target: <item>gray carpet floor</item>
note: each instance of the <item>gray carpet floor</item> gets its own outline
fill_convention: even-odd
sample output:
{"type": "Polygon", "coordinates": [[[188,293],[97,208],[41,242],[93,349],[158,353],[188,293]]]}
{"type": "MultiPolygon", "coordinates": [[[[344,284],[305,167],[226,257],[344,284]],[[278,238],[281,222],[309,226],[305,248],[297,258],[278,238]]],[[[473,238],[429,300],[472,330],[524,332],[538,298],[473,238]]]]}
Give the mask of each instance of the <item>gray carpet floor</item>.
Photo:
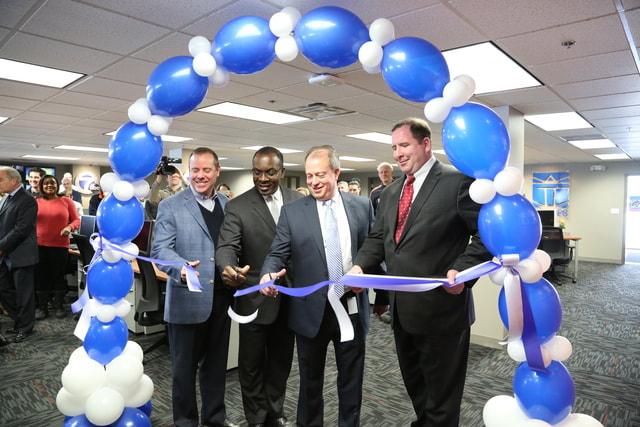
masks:
{"type": "MultiPolygon", "coordinates": [[[[583,262],[577,284],[568,283],[557,288],[563,305],[563,322],[559,332],[573,343],[573,355],[565,363],[577,386],[577,399],[573,412],[589,414],[608,427],[640,427],[640,265],[617,265],[583,262]]],[[[34,334],[27,341],[0,348],[0,426],[62,426],[64,417],[55,408],[55,397],[61,386],[60,377],[71,352],[82,343],[72,335],[74,321],[68,317],[61,320],[49,318],[37,323],[34,334]]],[[[415,417],[403,386],[390,327],[373,316],[367,346],[363,406],[361,424],[365,426],[408,426],[415,417]]],[[[512,378],[518,364],[509,358],[506,351],[472,345],[464,397],[461,410],[461,426],[482,426],[482,409],[487,400],[498,394],[512,395],[512,378]]],[[[155,388],[151,421],[154,426],[172,426],[170,364],[167,346],[162,346],[145,356],[145,372],[153,379],[155,388]]],[[[325,426],[337,426],[337,408],[335,359],[329,351],[325,381],[325,426]]],[[[232,369],[227,375],[226,400],[228,418],[246,427],[243,415],[237,371],[232,369]]],[[[294,361],[286,403],[287,416],[294,419],[298,384],[298,368],[294,361]]],[[[130,339],[139,342],[144,348],[158,337],[130,334],[130,339]]],[[[0,320],[2,331],[10,326],[10,320],[3,316],[0,320]]]]}

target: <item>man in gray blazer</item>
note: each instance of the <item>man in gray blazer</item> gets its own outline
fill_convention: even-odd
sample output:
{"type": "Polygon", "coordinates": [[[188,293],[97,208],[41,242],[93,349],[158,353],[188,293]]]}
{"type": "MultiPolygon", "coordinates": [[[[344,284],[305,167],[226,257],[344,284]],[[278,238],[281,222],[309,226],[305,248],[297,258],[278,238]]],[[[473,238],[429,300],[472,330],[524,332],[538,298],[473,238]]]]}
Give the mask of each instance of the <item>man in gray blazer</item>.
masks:
{"type": "MultiPolygon", "coordinates": [[[[262,269],[262,282],[268,281],[270,277],[282,277],[289,265],[293,273],[292,287],[304,287],[328,280],[335,275],[333,266],[338,269],[338,278],[350,268],[358,249],[368,234],[374,218],[372,205],[368,199],[338,191],[337,182],[340,172],[339,158],[333,147],[326,145],[311,148],[306,155],[305,171],[311,195],[283,206],[273,242],[262,269]],[[338,258],[331,256],[336,254],[335,246],[339,246],[338,258]]],[[[338,372],[339,426],[359,426],[365,351],[365,339],[369,324],[369,307],[367,291],[356,294],[346,288],[340,302],[348,313],[354,332],[354,340],[342,342],[336,317],[328,301],[328,292],[335,292],[339,298],[341,291],[335,287],[324,287],[306,297],[292,298],[290,303],[289,326],[296,334],[300,375],[300,386],[297,411],[297,425],[302,426],[323,426],[323,384],[326,353],[330,341],[334,344],[338,372]]],[[[260,292],[273,295],[277,289],[269,286],[260,292]]]]}
{"type": "MultiPolygon", "coordinates": [[[[14,323],[10,331],[16,334],[14,341],[19,342],[25,339],[31,333],[35,323],[35,302],[34,267],[39,260],[36,233],[36,222],[38,207],[35,199],[23,189],[20,173],[15,169],[8,167],[0,167],[0,193],[8,194],[0,202],[0,302],[7,311],[14,323]]],[[[0,334],[0,342],[3,346],[7,342],[0,334]]]]}
{"type": "MultiPolygon", "coordinates": [[[[451,166],[442,164],[432,156],[429,125],[422,119],[405,119],[392,128],[392,155],[406,176],[391,183],[381,195],[374,228],[357,255],[351,273],[371,272],[381,261],[385,261],[388,275],[423,277],[447,277],[452,284],[457,272],[491,259],[491,255],[481,242],[477,229],[477,220],[480,206],[470,199],[468,190],[473,179],[464,175],[451,166]]],[[[440,287],[431,291],[418,293],[390,292],[394,334],[399,362],[405,385],[418,417],[412,426],[454,427],[458,425],[469,350],[470,326],[474,320],[471,287],[474,283],[465,283],[450,287],[440,287]]]]}
{"type": "Polygon", "coordinates": [[[172,389],[174,422],[176,426],[195,427],[200,426],[196,398],[196,377],[198,373],[202,402],[202,426],[234,426],[226,417],[224,399],[227,360],[230,330],[230,320],[226,312],[233,297],[231,291],[224,285],[215,265],[215,246],[224,215],[224,207],[228,200],[225,196],[216,194],[214,189],[220,170],[217,154],[208,148],[201,147],[194,150],[189,159],[190,187],[159,203],[153,246],[151,253],[154,258],[175,262],[180,264],[158,267],[168,274],[164,318],[167,323],[173,372],[173,385],[172,389]],[[185,263],[195,268],[202,288],[202,292],[191,292],[187,286],[185,263]]]}
{"type": "MultiPolygon", "coordinates": [[[[239,345],[238,366],[245,416],[250,426],[271,426],[282,427],[290,425],[286,419],[283,408],[287,382],[291,367],[294,344],[294,333],[287,327],[289,298],[284,294],[273,298],[255,292],[237,298],[235,307],[238,314],[247,316],[258,310],[258,316],[253,322],[239,325],[239,345]]],[[[254,187],[229,202],[225,209],[225,217],[218,241],[216,262],[224,280],[229,286],[244,288],[258,284],[263,263],[275,235],[276,225],[282,205],[303,197],[301,193],[279,185],[285,173],[282,153],[274,147],[263,147],[254,154],[252,172],[254,187]]]]}

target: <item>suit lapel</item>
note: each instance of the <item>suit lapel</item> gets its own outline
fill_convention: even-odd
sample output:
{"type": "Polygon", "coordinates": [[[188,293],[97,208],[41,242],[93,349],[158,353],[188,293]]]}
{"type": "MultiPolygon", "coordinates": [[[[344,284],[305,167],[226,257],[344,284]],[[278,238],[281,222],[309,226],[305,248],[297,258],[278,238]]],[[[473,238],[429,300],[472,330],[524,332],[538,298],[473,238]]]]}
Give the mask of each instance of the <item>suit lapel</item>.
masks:
{"type": "Polygon", "coordinates": [[[326,265],[326,259],[321,226],[316,203],[316,199],[311,196],[306,196],[304,202],[304,210],[302,213],[304,220],[307,221],[308,226],[312,233],[312,237],[325,265],[326,265]]]}
{"type": "Polygon", "coordinates": [[[179,193],[183,199],[185,207],[189,213],[193,216],[197,224],[199,225],[210,240],[213,240],[210,234],[207,226],[204,220],[199,204],[195,198],[190,188],[187,188],[179,193]]]}
{"type": "Polygon", "coordinates": [[[272,232],[275,232],[276,225],[274,220],[263,197],[255,187],[254,187],[251,194],[252,194],[251,200],[252,207],[256,212],[259,217],[263,219],[266,224],[272,232]]]}
{"type": "Polygon", "coordinates": [[[356,209],[354,202],[351,198],[346,198],[341,196],[346,214],[348,220],[350,233],[352,254],[352,258],[355,259],[356,254],[357,254],[358,242],[357,214],[356,209]]]}

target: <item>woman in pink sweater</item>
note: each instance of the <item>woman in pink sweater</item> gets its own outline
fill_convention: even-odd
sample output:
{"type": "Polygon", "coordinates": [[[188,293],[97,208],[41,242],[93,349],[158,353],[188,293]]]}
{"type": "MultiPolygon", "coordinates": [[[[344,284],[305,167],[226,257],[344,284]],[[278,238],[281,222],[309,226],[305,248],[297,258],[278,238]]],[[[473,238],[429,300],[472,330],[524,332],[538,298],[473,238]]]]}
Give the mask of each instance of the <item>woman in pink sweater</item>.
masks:
{"type": "Polygon", "coordinates": [[[48,300],[53,296],[56,318],[62,318],[67,314],[63,308],[63,301],[66,290],[66,281],[65,277],[71,233],[79,227],[80,219],[72,200],[58,195],[59,185],[55,176],[47,175],[39,183],[41,197],[37,199],[38,209],[36,229],[39,249],[39,262],[36,268],[36,286],[38,305],[36,312],[36,319],[41,320],[48,316],[48,300]]]}

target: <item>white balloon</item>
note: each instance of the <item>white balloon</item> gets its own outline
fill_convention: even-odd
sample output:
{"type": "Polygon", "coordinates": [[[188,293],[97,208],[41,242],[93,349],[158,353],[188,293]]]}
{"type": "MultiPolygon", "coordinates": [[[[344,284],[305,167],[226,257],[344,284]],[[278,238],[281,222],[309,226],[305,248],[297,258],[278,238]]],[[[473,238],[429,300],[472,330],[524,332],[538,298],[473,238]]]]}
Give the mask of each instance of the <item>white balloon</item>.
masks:
{"type": "Polygon", "coordinates": [[[381,66],[379,63],[377,66],[373,67],[365,67],[363,66],[364,71],[365,71],[369,74],[377,74],[381,72],[381,66]]]}
{"type": "Polygon", "coordinates": [[[395,30],[393,25],[391,21],[385,18],[376,19],[370,26],[369,31],[370,39],[375,42],[376,42],[382,46],[384,46],[391,42],[395,37],[395,30]]]}
{"type": "Polygon", "coordinates": [[[538,281],[542,278],[543,273],[541,265],[534,259],[528,258],[519,262],[515,267],[524,282],[529,283],[534,283],[538,281]]]}
{"type": "Polygon", "coordinates": [[[572,352],[572,345],[570,341],[566,338],[562,336],[555,336],[541,346],[548,351],[552,359],[558,361],[563,361],[567,359],[571,356],[572,352]]]}
{"type": "Polygon", "coordinates": [[[383,50],[381,45],[376,42],[370,41],[363,44],[360,48],[358,54],[359,61],[362,63],[363,67],[372,68],[380,65],[383,57],[383,50]]]}
{"type": "Polygon", "coordinates": [[[503,286],[507,272],[507,270],[505,267],[495,270],[490,273],[489,272],[489,277],[492,282],[500,286],[503,286]]]}
{"type": "Polygon", "coordinates": [[[80,396],[72,394],[67,390],[63,387],[58,391],[56,398],[56,405],[59,411],[63,414],[67,416],[74,417],[81,414],[85,413],[85,408],[86,396],[80,396]]]}
{"type": "Polygon", "coordinates": [[[211,76],[208,77],[209,81],[213,86],[218,88],[223,87],[229,82],[229,75],[228,71],[221,67],[217,67],[215,73],[211,76]]]}
{"type": "Polygon", "coordinates": [[[122,257],[122,255],[120,252],[109,249],[104,249],[101,254],[102,258],[107,262],[113,264],[117,263],[122,257]]]}
{"type": "Polygon", "coordinates": [[[129,389],[139,382],[143,374],[143,364],[138,358],[132,355],[121,354],[106,365],[106,385],[115,389],[129,389]]]}
{"type": "Polygon", "coordinates": [[[102,304],[97,308],[96,316],[101,322],[106,323],[111,322],[116,316],[116,310],[114,306],[109,304],[102,304]]]}
{"type": "Polygon", "coordinates": [[[133,341],[128,341],[122,353],[120,354],[125,355],[129,355],[134,357],[141,361],[143,360],[144,353],[140,345],[137,343],[133,341]]]}
{"type": "Polygon", "coordinates": [[[68,364],[63,371],[61,377],[61,381],[64,388],[70,393],[75,396],[86,396],[92,393],[103,385],[105,380],[105,371],[103,366],[98,362],[90,358],[80,358],[68,364]]]}
{"type": "Polygon", "coordinates": [[[298,48],[296,42],[294,38],[290,36],[279,37],[275,44],[275,54],[281,61],[285,62],[289,62],[296,58],[298,54],[298,48]]]}
{"type": "Polygon", "coordinates": [[[558,423],[553,426],[555,427],[604,427],[599,421],[589,415],[578,413],[573,414],[569,414],[565,419],[558,423]]]}
{"type": "Polygon", "coordinates": [[[121,299],[121,300],[114,304],[116,311],[116,315],[119,317],[126,317],[130,311],[131,307],[131,304],[125,299],[121,299]]]}
{"type": "Polygon", "coordinates": [[[488,400],[483,409],[483,420],[486,427],[512,427],[518,423],[529,420],[529,417],[521,410],[514,397],[503,395],[498,395],[488,400]]]}
{"type": "Polygon", "coordinates": [[[167,133],[171,124],[172,120],[170,117],[166,117],[157,115],[153,115],[148,119],[147,125],[149,132],[157,136],[161,136],[167,133]]]}
{"type": "Polygon", "coordinates": [[[75,361],[82,358],[82,359],[89,358],[90,358],[83,346],[80,346],[74,350],[70,356],[69,359],[68,363],[70,364],[75,361]]]}
{"type": "Polygon", "coordinates": [[[467,75],[460,75],[455,78],[455,80],[459,80],[463,82],[467,85],[469,97],[471,97],[475,91],[476,87],[475,81],[471,76],[467,75]]]}
{"type": "Polygon", "coordinates": [[[139,253],[139,249],[138,247],[135,243],[129,242],[121,246],[121,249],[132,255],[129,255],[121,253],[123,259],[130,261],[134,259],[139,253]]]}
{"type": "Polygon", "coordinates": [[[517,339],[508,343],[507,348],[508,355],[515,361],[522,362],[526,361],[526,356],[524,347],[523,343],[521,339],[517,339]]]}
{"type": "Polygon", "coordinates": [[[450,112],[451,107],[442,97],[438,97],[432,99],[426,103],[424,110],[425,116],[428,120],[434,123],[440,123],[444,121],[450,112]]]}
{"type": "Polygon", "coordinates": [[[208,52],[203,52],[194,57],[192,65],[195,72],[199,75],[203,77],[208,77],[214,74],[217,67],[216,61],[212,55],[208,52]]]}
{"type": "Polygon", "coordinates": [[[455,80],[448,82],[443,91],[443,97],[447,103],[453,107],[458,107],[464,104],[468,101],[469,97],[468,93],[468,86],[462,81],[458,80],[455,80]]]}
{"type": "Polygon", "coordinates": [[[141,97],[142,98],[138,98],[135,102],[135,104],[140,104],[144,105],[148,107],[149,106],[147,98],[141,97]]]}
{"type": "Polygon", "coordinates": [[[496,192],[493,181],[486,179],[477,179],[470,185],[469,192],[470,197],[473,201],[479,204],[485,204],[491,201],[495,196],[496,192]]]}
{"type": "Polygon", "coordinates": [[[138,407],[143,405],[150,400],[154,390],[154,386],[152,380],[145,374],[143,374],[140,379],[137,386],[134,390],[133,393],[126,398],[126,407],[138,407]]]}
{"type": "Polygon", "coordinates": [[[301,18],[301,14],[298,9],[297,9],[293,7],[289,6],[282,9],[281,12],[289,16],[291,21],[293,25],[293,27],[295,27],[301,18]]]}
{"type": "Polygon", "coordinates": [[[144,198],[149,194],[150,188],[149,184],[146,180],[142,179],[144,180],[139,180],[132,183],[132,184],[134,188],[134,196],[137,198],[144,198]]]}
{"type": "Polygon", "coordinates": [[[116,421],[121,415],[125,406],[124,397],[117,391],[108,387],[102,387],[89,396],[86,402],[86,417],[91,423],[102,426],[110,424],[116,421]]]}
{"type": "Polygon", "coordinates": [[[113,193],[116,198],[121,201],[127,201],[131,199],[134,195],[134,188],[130,181],[122,180],[115,183],[113,187],[113,193]]]}
{"type": "Polygon", "coordinates": [[[116,182],[120,181],[120,178],[116,174],[112,172],[108,172],[103,175],[100,179],[100,186],[103,192],[108,193],[112,192],[114,186],[116,182]]]}
{"type": "Polygon", "coordinates": [[[523,182],[522,172],[517,167],[507,167],[498,173],[494,178],[494,182],[497,192],[504,196],[511,196],[517,194],[521,189],[523,182]]]}
{"type": "Polygon", "coordinates": [[[543,272],[547,271],[549,268],[551,264],[551,259],[549,255],[547,253],[542,250],[538,249],[536,249],[530,257],[534,259],[539,263],[541,267],[543,272]]]}
{"type": "Polygon", "coordinates": [[[551,424],[548,423],[542,420],[536,419],[530,419],[528,420],[523,422],[513,427],[551,427],[551,424]]]}
{"type": "Polygon", "coordinates": [[[136,102],[129,107],[128,112],[128,116],[131,121],[137,124],[143,124],[147,122],[151,115],[150,109],[147,104],[136,102]]]}
{"type": "Polygon", "coordinates": [[[279,37],[283,37],[290,36],[295,26],[290,15],[281,11],[276,13],[270,18],[269,23],[269,27],[271,31],[275,36],[279,37]]]}
{"type": "Polygon", "coordinates": [[[190,40],[188,45],[188,49],[191,55],[191,56],[195,57],[202,53],[210,53],[212,47],[210,41],[206,38],[202,36],[195,36],[190,40]]]}

